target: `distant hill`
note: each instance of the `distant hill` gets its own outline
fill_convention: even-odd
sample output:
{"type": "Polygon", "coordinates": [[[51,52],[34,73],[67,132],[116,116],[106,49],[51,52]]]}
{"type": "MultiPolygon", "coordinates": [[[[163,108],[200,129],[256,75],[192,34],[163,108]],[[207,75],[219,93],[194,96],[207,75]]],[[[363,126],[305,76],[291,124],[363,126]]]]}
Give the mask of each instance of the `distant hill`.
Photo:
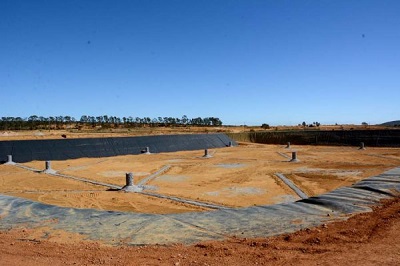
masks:
{"type": "Polygon", "coordinates": [[[400,120],[394,120],[396,121],[391,121],[380,124],[382,126],[387,126],[392,127],[396,126],[400,127],[400,120]]]}

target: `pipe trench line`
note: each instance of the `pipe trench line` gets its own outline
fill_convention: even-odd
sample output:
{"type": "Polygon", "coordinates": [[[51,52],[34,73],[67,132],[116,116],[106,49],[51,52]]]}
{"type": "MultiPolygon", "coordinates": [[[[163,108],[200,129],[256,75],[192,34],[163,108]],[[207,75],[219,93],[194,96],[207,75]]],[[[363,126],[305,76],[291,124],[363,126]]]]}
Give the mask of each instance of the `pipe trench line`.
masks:
{"type": "Polygon", "coordinates": [[[171,167],[171,165],[166,165],[154,173],[138,182],[138,186],[143,186],[145,185],[149,182],[158,177],[159,175],[163,174],[168,171],[171,167]]]}
{"type": "Polygon", "coordinates": [[[35,172],[39,172],[43,171],[35,168],[34,168],[22,165],[18,163],[16,163],[12,165],[15,166],[19,168],[25,169],[26,170],[35,172]]]}
{"type": "Polygon", "coordinates": [[[275,173],[276,176],[282,181],[290,188],[302,199],[306,199],[308,198],[307,194],[298,187],[290,180],[281,173],[275,173]]]}
{"type": "Polygon", "coordinates": [[[290,156],[285,154],[281,152],[277,152],[279,155],[287,159],[291,159],[291,157],[290,156]]]}
{"type": "Polygon", "coordinates": [[[76,177],[62,174],[54,173],[47,173],[50,175],[64,178],[71,179],[77,181],[79,181],[89,183],[96,185],[103,186],[113,189],[120,189],[123,187],[107,183],[99,182],[92,180],[84,178],[76,177]]]}
{"type": "Polygon", "coordinates": [[[180,197],[168,196],[164,195],[155,193],[143,192],[137,192],[137,193],[149,196],[160,198],[168,199],[170,200],[188,204],[196,206],[208,208],[221,210],[226,209],[231,209],[231,208],[220,205],[213,204],[204,202],[196,201],[197,200],[178,198],[180,197]]]}
{"type": "Polygon", "coordinates": [[[45,172],[45,171],[29,167],[16,163],[12,166],[14,166],[30,171],[40,173],[45,173],[49,175],[65,178],[70,179],[77,181],[89,183],[96,185],[103,186],[113,189],[121,189],[121,187],[116,185],[100,182],[84,178],[76,177],[68,175],[57,173],[56,171],[52,172],[45,172]]]}

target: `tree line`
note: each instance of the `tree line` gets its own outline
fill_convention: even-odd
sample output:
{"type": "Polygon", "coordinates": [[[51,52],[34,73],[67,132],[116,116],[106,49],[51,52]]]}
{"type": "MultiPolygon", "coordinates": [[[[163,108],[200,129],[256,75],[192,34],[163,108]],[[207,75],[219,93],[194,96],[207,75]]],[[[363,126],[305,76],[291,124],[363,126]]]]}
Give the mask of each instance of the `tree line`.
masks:
{"type": "Polygon", "coordinates": [[[108,116],[109,115],[98,116],[82,115],[79,120],[78,120],[71,116],[51,116],[47,117],[41,116],[33,115],[25,118],[19,117],[1,117],[0,122],[0,130],[26,130],[49,129],[56,129],[73,128],[80,129],[84,127],[120,128],[149,127],[196,126],[222,126],[222,121],[216,117],[205,117],[189,118],[185,115],[180,118],[168,117],[156,117],[158,118],[142,117],[144,118],[130,116],[126,117],[108,116]]]}

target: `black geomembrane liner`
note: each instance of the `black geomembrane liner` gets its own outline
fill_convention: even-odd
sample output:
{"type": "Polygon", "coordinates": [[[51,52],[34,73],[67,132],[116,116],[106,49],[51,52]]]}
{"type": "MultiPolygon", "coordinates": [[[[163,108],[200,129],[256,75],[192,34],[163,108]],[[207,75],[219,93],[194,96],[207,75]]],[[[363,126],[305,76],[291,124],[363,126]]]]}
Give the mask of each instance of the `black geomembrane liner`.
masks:
{"type": "Polygon", "coordinates": [[[151,136],[129,137],[91,138],[72,139],[32,140],[0,141],[0,161],[6,162],[7,155],[12,155],[14,162],[21,163],[37,160],[41,161],[48,160],[60,160],[75,159],[85,157],[92,158],[107,157],[132,154],[140,154],[145,147],[149,147],[151,153],[172,152],[226,147],[231,142],[235,145],[234,141],[224,134],[184,134],[182,135],[167,135],[151,136]]]}

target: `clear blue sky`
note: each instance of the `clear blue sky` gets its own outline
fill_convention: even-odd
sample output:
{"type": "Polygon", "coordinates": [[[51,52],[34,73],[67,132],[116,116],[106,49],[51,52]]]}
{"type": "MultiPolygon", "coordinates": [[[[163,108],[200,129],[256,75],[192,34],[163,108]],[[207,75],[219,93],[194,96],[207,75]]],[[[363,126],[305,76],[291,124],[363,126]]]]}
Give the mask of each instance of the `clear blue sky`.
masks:
{"type": "Polygon", "coordinates": [[[69,115],[79,119],[81,115],[100,115],[152,117],[165,116],[218,117],[226,124],[257,124],[286,125],[317,121],[321,123],[378,123],[400,119],[400,1],[336,0],[327,1],[237,0],[145,0],[139,1],[85,0],[0,0],[0,116],[44,116],[69,115]]]}

